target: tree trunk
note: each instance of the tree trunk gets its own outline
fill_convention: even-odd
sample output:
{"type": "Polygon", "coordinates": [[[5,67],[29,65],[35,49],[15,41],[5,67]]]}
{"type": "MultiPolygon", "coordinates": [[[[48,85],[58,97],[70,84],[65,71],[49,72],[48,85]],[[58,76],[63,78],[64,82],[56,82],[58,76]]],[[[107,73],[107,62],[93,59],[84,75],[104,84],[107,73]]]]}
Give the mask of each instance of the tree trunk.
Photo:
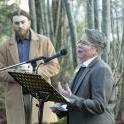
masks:
{"type": "MultiPolygon", "coordinates": [[[[56,45],[55,43],[56,47],[58,43],[57,44],[58,36],[59,31],[58,33],[60,24],[60,20],[61,16],[60,18],[61,13],[60,15],[61,11],[61,6],[62,8],[61,3],[62,3],[61,0],[59,0],[58,2],[57,11],[56,15],[57,14],[56,16],[57,18],[56,17],[56,22],[55,35],[55,39],[56,45]]],[[[61,39],[61,38],[60,37],[60,39],[61,39]]]]}
{"type": "Polygon", "coordinates": [[[65,6],[68,19],[69,26],[70,30],[71,41],[72,49],[73,63],[74,69],[77,65],[76,52],[75,45],[76,47],[76,28],[75,30],[76,27],[75,26],[74,19],[72,15],[70,6],[69,1],[70,0],[64,0],[64,2],[65,6]]]}
{"type": "Polygon", "coordinates": [[[52,0],[52,10],[53,20],[54,24],[53,25],[54,31],[55,33],[56,26],[57,14],[58,1],[56,0],[52,0]]]}
{"type": "Polygon", "coordinates": [[[101,29],[100,16],[101,11],[100,10],[100,0],[94,0],[94,25],[95,29],[101,30],[99,29],[101,29]]]}
{"type": "MultiPolygon", "coordinates": [[[[119,112],[117,111],[118,112],[117,121],[122,124],[124,123],[124,27],[123,25],[123,29],[122,40],[122,45],[121,50],[122,48],[121,52],[122,50],[122,66],[121,70],[123,74],[121,78],[122,78],[121,85],[121,93],[120,97],[121,95],[120,100],[119,112]]],[[[124,21],[124,8],[122,9],[123,15],[123,23],[124,21]]],[[[122,0],[122,5],[123,5],[123,1],[122,0]]],[[[123,7],[123,6],[122,6],[122,7],[123,7]]]]}
{"type": "Polygon", "coordinates": [[[94,1],[92,0],[87,0],[87,27],[91,29],[94,28],[94,1]]]}
{"type": "Polygon", "coordinates": [[[29,0],[29,2],[30,14],[32,17],[32,26],[33,30],[37,32],[37,24],[36,11],[35,4],[35,0],[29,0]]]}
{"type": "MultiPolygon", "coordinates": [[[[64,25],[65,18],[63,17],[65,17],[64,13],[65,15],[63,7],[65,5],[61,4],[63,3],[62,0],[61,1],[60,9],[59,16],[58,20],[59,18],[58,23],[59,21],[58,26],[58,30],[56,34],[57,34],[55,38],[56,38],[56,49],[60,49],[58,48],[63,47],[62,43],[63,39],[62,34],[62,32],[63,34],[62,29],[64,25]]],[[[66,31],[65,29],[64,33],[66,31]]]]}
{"type": "Polygon", "coordinates": [[[37,21],[37,33],[42,34],[43,33],[42,20],[42,14],[40,6],[40,2],[42,2],[40,0],[36,0],[35,2],[36,10],[36,15],[37,19],[36,17],[37,21]]]}
{"type": "Polygon", "coordinates": [[[49,29],[50,37],[53,44],[55,43],[54,32],[53,21],[52,8],[51,10],[52,4],[50,7],[50,0],[47,0],[47,3],[48,15],[49,29]]]}
{"type": "Polygon", "coordinates": [[[102,8],[103,6],[102,11],[102,18],[103,16],[102,21],[102,31],[106,36],[108,40],[105,42],[107,42],[107,46],[104,51],[102,58],[107,62],[108,62],[108,54],[110,47],[110,41],[109,43],[110,36],[109,38],[110,34],[110,0],[102,0],[102,8]]]}
{"type": "Polygon", "coordinates": [[[48,12],[47,7],[48,4],[45,3],[45,0],[42,0],[42,3],[40,4],[44,3],[44,12],[43,10],[44,14],[44,19],[46,31],[46,36],[50,37],[48,36],[50,36],[49,31],[48,16],[48,12]]]}

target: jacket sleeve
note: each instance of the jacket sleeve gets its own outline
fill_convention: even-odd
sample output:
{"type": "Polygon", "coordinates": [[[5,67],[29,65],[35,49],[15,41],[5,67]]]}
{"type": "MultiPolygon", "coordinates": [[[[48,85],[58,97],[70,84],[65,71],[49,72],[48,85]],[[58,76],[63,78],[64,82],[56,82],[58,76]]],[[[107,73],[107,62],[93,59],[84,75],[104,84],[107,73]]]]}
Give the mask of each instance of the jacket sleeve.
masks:
{"type": "Polygon", "coordinates": [[[104,68],[99,68],[99,69],[94,71],[91,76],[91,92],[90,90],[91,94],[91,98],[87,98],[87,99],[80,97],[77,96],[73,94],[74,95],[70,96],[70,100],[73,107],[78,107],[76,108],[80,110],[81,111],[85,111],[92,114],[100,114],[104,112],[107,107],[109,103],[110,98],[112,94],[113,83],[113,79],[111,71],[107,68],[106,68],[102,67],[104,68]]]}
{"type": "MultiPolygon", "coordinates": [[[[5,43],[0,45],[0,68],[3,68],[8,66],[7,63],[7,44],[5,41],[5,43]]],[[[5,82],[15,82],[15,80],[8,74],[8,70],[3,70],[5,71],[0,71],[0,81],[5,82]]],[[[9,71],[10,71],[10,70],[9,69],[9,71]]]]}
{"type": "MultiPolygon", "coordinates": [[[[51,77],[55,75],[59,72],[60,67],[57,59],[54,59],[45,64],[41,64],[38,70],[38,74],[42,75],[47,81],[50,77],[51,77]]],[[[55,50],[50,40],[48,39],[47,39],[42,47],[42,52],[43,52],[48,56],[50,57],[51,56],[55,54],[55,50]]]]}

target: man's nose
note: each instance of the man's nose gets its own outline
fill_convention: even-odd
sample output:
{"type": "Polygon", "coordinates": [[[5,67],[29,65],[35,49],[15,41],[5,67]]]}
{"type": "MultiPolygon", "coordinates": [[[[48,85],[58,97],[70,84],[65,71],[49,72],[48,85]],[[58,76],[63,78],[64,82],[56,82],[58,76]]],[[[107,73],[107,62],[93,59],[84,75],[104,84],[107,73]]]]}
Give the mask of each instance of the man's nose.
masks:
{"type": "Polygon", "coordinates": [[[24,26],[23,25],[21,22],[18,24],[18,28],[19,26],[20,28],[24,26]]]}

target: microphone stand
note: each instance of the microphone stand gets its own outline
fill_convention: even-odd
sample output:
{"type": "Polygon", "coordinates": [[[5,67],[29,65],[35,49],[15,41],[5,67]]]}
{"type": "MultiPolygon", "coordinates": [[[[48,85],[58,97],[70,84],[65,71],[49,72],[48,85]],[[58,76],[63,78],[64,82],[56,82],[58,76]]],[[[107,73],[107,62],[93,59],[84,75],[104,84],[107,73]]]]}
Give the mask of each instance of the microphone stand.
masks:
{"type": "Polygon", "coordinates": [[[36,106],[39,107],[38,116],[38,124],[42,124],[43,116],[44,103],[47,101],[48,101],[49,97],[49,93],[47,92],[38,91],[37,93],[37,97],[39,101],[39,106],[37,103],[36,106]]]}
{"type": "MultiPolygon", "coordinates": [[[[39,109],[38,114],[38,124],[42,124],[43,114],[44,102],[46,102],[47,101],[49,97],[49,93],[40,91],[39,90],[36,94],[37,97],[39,101],[39,106],[38,104],[39,109]]],[[[27,64],[30,63],[31,63],[31,64],[33,68],[33,73],[34,73],[38,74],[37,73],[36,67],[37,65],[36,61],[40,60],[44,60],[44,62],[47,57],[43,57],[45,56],[41,57],[35,58],[31,60],[30,60],[20,63],[6,67],[2,68],[0,68],[0,71],[5,71],[5,70],[13,68],[27,63],[27,64]]],[[[38,66],[38,68],[40,64],[44,64],[42,63],[41,62],[38,66]]]]}
{"type": "MultiPolygon", "coordinates": [[[[44,56],[32,59],[33,60],[30,60],[20,63],[6,67],[2,68],[0,68],[0,71],[2,71],[15,67],[28,63],[32,63],[31,64],[33,68],[33,72],[36,73],[37,73],[37,70],[35,70],[37,65],[36,61],[40,60],[44,60],[44,63],[46,63],[50,61],[51,61],[51,60],[56,58],[67,54],[67,50],[65,49],[62,50],[55,55],[54,55],[51,57],[44,57],[44,56]]],[[[47,92],[38,91],[36,94],[36,96],[39,100],[39,104],[38,108],[39,106],[38,121],[39,121],[38,124],[42,124],[43,113],[44,103],[44,102],[48,101],[49,97],[49,93],[47,92]]],[[[41,62],[38,66],[38,68],[40,64],[44,64],[42,63],[41,62]]]]}
{"type": "Polygon", "coordinates": [[[21,62],[23,63],[20,63],[6,67],[2,68],[0,68],[0,71],[2,71],[13,68],[14,67],[16,67],[27,63],[25,62],[21,62]]]}
{"type": "MultiPolygon", "coordinates": [[[[38,113],[38,124],[42,124],[43,118],[43,114],[44,104],[47,100],[48,102],[49,97],[49,93],[47,92],[39,91],[36,93],[36,97],[39,101],[39,105],[37,104],[35,105],[39,108],[38,113]]],[[[42,64],[44,63],[41,63],[37,66],[36,71],[36,75],[37,73],[38,69],[41,64],[42,64]]]]}
{"type": "Polygon", "coordinates": [[[47,58],[43,56],[42,57],[31,59],[33,60],[28,60],[24,62],[13,65],[7,67],[1,68],[0,67],[0,71],[2,71],[16,67],[27,63],[27,64],[30,63],[31,63],[31,64],[33,68],[33,72],[35,72],[36,65],[37,67],[36,61],[41,60],[45,60],[47,58]]]}

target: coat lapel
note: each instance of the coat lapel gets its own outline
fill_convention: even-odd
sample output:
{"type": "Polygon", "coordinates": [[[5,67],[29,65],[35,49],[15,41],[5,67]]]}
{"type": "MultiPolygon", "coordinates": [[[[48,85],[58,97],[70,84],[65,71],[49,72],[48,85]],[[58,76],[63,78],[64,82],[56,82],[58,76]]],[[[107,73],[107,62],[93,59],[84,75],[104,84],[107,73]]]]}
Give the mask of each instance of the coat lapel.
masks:
{"type": "Polygon", "coordinates": [[[38,49],[40,49],[38,47],[40,46],[38,40],[39,42],[37,35],[31,30],[30,29],[31,33],[31,41],[30,45],[29,58],[30,59],[37,57],[38,53],[38,49]]]}
{"type": "MultiPolygon", "coordinates": [[[[86,86],[85,82],[82,81],[84,80],[85,76],[87,76],[87,73],[90,71],[94,64],[95,64],[99,61],[100,57],[98,57],[92,61],[89,65],[87,68],[86,66],[86,68],[82,74],[82,76],[80,76],[80,77],[76,85],[76,86],[72,92],[75,94],[76,94],[76,93],[80,87],[81,83],[84,87],[85,84],[86,86]],[[82,83],[83,82],[83,84],[82,83]]],[[[72,82],[71,85],[71,87],[74,81],[75,77],[74,77],[72,82]]],[[[76,75],[75,74],[75,76],[76,76],[76,75]]]]}
{"type": "Polygon", "coordinates": [[[20,63],[19,62],[19,58],[17,46],[15,38],[14,34],[10,40],[9,46],[9,50],[13,60],[14,64],[20,63]]]}
{"type": "MultiPolygon", "coordinates": [[[[31,33],[31,41],[30,45],[29,58],[30,59],[37,57],[38,53],[38,48],[39,50],[38,45],[39,47],[38,43],[39,44],[38,40],[39,42],[37,35],[31,30],[30,29],[31,33]]],[[[9,46],[9,50],[13,60],[14,64],[15,64],[19,63],[19,56],[18,52],[17,45],[15,38],[15,34],[13,34],[11,39],[10,40],[9,46]]]]}
{"type": "Polygon", "coordinates": [[[74,80],[78,71],[79,71],[80,67],[79,65],[78,65],[75,70],[71,80],[70,80],[69,84],[70,88],[72,87],[74,80]]]}
{"type": "MultiPolygon", "coordinates": [[[[73,93],[74,93],[75,95],[83,81],[84,78],[90,70],[87,66],[86,68],[82,74],[82,77],[81,75],[77,83],[75,88],[74,89],[73,93]]],[[[84,83],[83,84],[84,86],[84,83]]]]}

